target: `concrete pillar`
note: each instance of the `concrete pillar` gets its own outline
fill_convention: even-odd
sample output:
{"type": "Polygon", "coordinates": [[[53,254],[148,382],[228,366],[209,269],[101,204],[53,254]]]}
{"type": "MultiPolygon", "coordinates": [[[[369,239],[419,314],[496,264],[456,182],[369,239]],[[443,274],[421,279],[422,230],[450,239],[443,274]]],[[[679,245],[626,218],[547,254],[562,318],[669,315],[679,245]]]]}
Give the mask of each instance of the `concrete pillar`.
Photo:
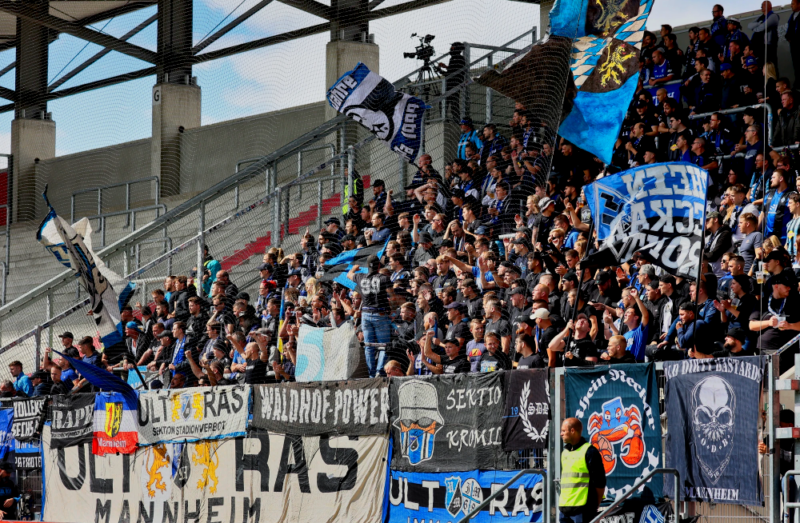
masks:
{"type": "Polygon", "coordinates": [[[164,83],[153,86],[152,134],[151,145],[151,169],[152,175],[161,177],[161,197],[180,194],[181,136],[183,130],[199,127],[201,123],[201,90],[199,86],[164,83]]]}
{"type": "MultiPolygon", "coordinates": [[[[13,156],[12,200],[13,212],[12,221],[33,220],[37,218],[38,193],[44,188],[36,185],[36,163],[40,160],[50,159],[55,156],[55,122],[48,119],[46,94],[47,84],[49,30],[28,20],[17,18],[16,29],[18,40],[16,51],[16,62],[15,79],[17,94],[15,102],[15,117],[11,126],[11,152],[13,156]]],[[[48,0],[28,0],[27,7],[43,15],[48,15],[48,0]]]]}
{"type": "Polygon", "coordinates": [[[556,0],[542,0],[540,4],[540,19],[539,30],[537,34],[537,38],[542,38],[549,30],[549,14],[556,0]]]}
{"type": "Polygon", "coordinates": [[[39,194],[44,187],[37,187],[36,180],[36,165],[39,160],[46,160],[55,157],[56,124],[51,120],[15,118],[11,124],[11,152],[13,156],[13,175],[12,184],[13,222],[33,220],[37,218],[36,208],[40,202],[39,194]]]}

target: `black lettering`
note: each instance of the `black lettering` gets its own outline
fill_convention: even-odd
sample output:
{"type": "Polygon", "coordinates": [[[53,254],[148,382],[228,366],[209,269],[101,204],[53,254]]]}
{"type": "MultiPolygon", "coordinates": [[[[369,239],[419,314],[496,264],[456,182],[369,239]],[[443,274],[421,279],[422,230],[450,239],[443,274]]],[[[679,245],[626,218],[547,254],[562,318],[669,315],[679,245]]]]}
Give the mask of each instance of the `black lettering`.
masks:
{"type": "Polygon", "coordinates": [[[255,503],[250,507],[250,499],[247,497],[244,498],[243,512],[243,516],[242,523],[248,523],[249,520],[254,519],[256,523],[260,522],[260,498],[255,498],[255,503]]]}
{"type": "Polygon", "coordinates": [[[162,519],[162,523],[177,523],[178,519],[179,511],[179,504],[176,500],[174,503],[174,513],[170,506],[169,501],[164,501],[164,507],[162,519]]]}
{"type": "Polygon", "coordinates": [[[217,407],[218,415],[222,415],[225,410],[230,416],[231,412],[231,407],[225,390],[223,390],[218,394],[219,402],[217,407]]]}
{"type": "Polygon", "coordinates": [[[110,523],[109,522],[111,507],[111,502],[112,501],[108,500],[102,505],[100,499],[97,499],[96,502],[95,523],[99,523],[102,519],[106,523],[110,523]]]}
{"type": "Polygon", "coordinates": [[[113,479],[96,478],[96,468],[95,455],[89,451],[90,485],[90,490],[92,493],[105,494],[113,494],[113,479]]]}
{"type": "Polygon", "coordinates": [[[211,520],[219,515],[215,508],[215,507],[219,507],[224,505],[224,499],[220,497],[216,497],[214,498],[210,498],[207,500],[208,504],[207,513],[207,523],[223,523],[219,520],[215,520],[213,521],[211,520]]]}
{"type": "Polygon", "coordinates": [[[130,523],[130,509],[128,500],[124,500],[122,509],[120,514],[119,523],[130,523]]]}
{"type": "Polygon", "coordinates": [[[122,454],[123,462],[123,477],[122,481],[123,487],[123,493],[130,493],[130,454],[122,454]]]}
{"type": "MultiPolygon", "coordinates": [[[[209,413],[216,418],[217,414],[214,408],[215,394],[213,391],[205,391],[204,394],[204,412],[209,413]]],[[[205,416],[208,417],[208,415],[205,416]]]]}
{"type": "Polygon", "coordinates": [[[236,511],[236,498],[233,496],[231,496],[231,511],[229,521],[232,523],[235,521],[236,511]]]}
{"type": "Polygon", "coordinates": [[[139,512],[137,518],[137,523],[153,523],[154,517],[154,503],[152,500],[149,505],[150,509],[150,513],[148,515],[147,510],[142,501],[139,501],[139,512]]]}
{"type": "Polygon", "coordinates": [[[139,426],[143,426],[149,424],[149,410],[151,407],[151,401],[145,401],[143,405],[143,403],[141,395],[137,400],[137,415],[139,426]]]}
{"type": "Polygon", "coordinates": [[[183,523],[187,523],[191,519],[195,521],[199,521],[200,514],[201,508],[200,500],[195,500],[196,507],[195,508],[195,512],[189,512],[189,500],[184,501],[184,514],[183,523]]]}
{"type": "Polygon", "coordinates": [[[295,435],[286,435],[284,441],[279,469],[274,488],[274,492],[282,492],[286,474],[297,474],[299,484],[302,493],[310,493],[308,470],[301,436],[295,435]],[[294,459],[294,463],[289,464],[289,459],[290,451],[294,459]]]}
{"type": "Polygon", "coordinates": [[[231,390],[231,394],[233,398],[233,408],[234,412],[239,412],[244,405],[244,400],[241,394],[242,390],[238,385],[231,390]]]}
{"type": "Polygon", "coordinates": [[[258,472],[260,476],[260,484],[261,492],[269,492],[269,467],[268,463],[269,449],[269,434],[265,432],[259,432],[254,434],[260,441],[261,448],[259,454],[244,454],[244,444],[245,438],[235,438],[236,488],[237,493],[245,491],[244,476],[244,472],[249,471],[258,472]],[[264,459],[259,459],[259,456],[264,456],[264,459]]]}
{"type": "Polygon", "coordinates": [[[324,462],[329,465],[343,465],[347,467],[347,471],[343,477],[332,477],[327,474],[318,473],[317,478],[317,487],[321,493],[330,493],[351,490],[354,488],[357,479],[358,465],[358,453],[355,449],[337,448],[331,448],[330,441],[328,436],[321,436],[319,440],[319,447],[320,453],[324,462]]]}

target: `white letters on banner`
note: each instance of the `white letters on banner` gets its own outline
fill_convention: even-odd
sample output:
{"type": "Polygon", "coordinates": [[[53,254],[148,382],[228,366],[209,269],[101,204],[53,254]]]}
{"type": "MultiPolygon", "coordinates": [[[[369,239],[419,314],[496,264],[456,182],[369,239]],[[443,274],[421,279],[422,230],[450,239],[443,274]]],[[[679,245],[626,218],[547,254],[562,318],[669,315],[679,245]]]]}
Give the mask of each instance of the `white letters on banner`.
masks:
{"type": "Polygon", "coordinates": [[[138,414],[139,432],[139,445],[150,445],[167,442],[190,442],[206,439],[221,439],[241,436],[245,434],[248,415],[249,386],[236,385],[207,388],[149,391],[140,394],[138,414]]]}
{"type": "Polygon", "coordinates": [[[240,523],[324,523],[328,522],[377,523],[381,521],[387,470],[388,438],[384,436],[340,437],[303,437],[261,432],[240,438],[182,444],[174,443],[160,444],[138,449],[134,455],[94,456],[87,444],[58,450],[50,448],[50,427],[46,426],[43,435],[46,500],[42,520],[54,522],[116,523],[121,521],[157,523],[195,522],[240,523]]]}

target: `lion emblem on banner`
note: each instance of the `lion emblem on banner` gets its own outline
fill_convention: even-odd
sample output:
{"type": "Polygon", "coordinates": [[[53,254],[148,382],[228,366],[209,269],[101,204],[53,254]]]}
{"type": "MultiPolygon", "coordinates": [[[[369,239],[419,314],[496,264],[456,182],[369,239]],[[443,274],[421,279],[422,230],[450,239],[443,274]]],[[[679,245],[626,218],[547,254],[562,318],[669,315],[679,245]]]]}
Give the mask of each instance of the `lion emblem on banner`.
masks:
{"type": "Polygon", "coordinates": [[[105,419],[104,432],[108,437],[113,438],[120,432],[123,410],[123,404],[119,402],[110,403],[110,402],[105,404],[105,410],[106,414],[105,419]]]}
{"type": "Polygon", "coordinates": [[[217,469],[219,465],[219,459],[216,453],[219,443],[212,441],[200,441],[194,444],[194,452],[192,456],[192,463],[203,468],[200,479],[198,481],[197,488],[202,490],[208,487],[211,494],[216,494],[218,483],[217,469]]]}
{"type": "Polygon", "coordinates": [[[605,471],[608,476],[616,467],[618,457],[615,448],[616,444],[620,447],[619,457],[628,468],[635,468],[642,464],[646,452],[641,423],[641,412],[637,406],[624,407],[621,397],[617,397],[602,404],[601,413],[595,412],[590,415],[588,429],[591,444],[599,450],[602,458],[605,471]]]}
{"type": "Polygon", "coordinates": [[[193,418],[198,421],[204,420],[204,395],[200,393],[194,393],[192,394],[177,394],[172,397],[172,412],[171,417],[173,422],[182,421],[188,421],[193,418]]]}
{"type": "Polygon", "coordinates": [[[161,469],[166,467],[169,472],[171,461],[166,445],[160,444],[152,447],[145,459],[145,468],[144,470],[147,475],[146,489],[148,494],[151,498],[155,497],[157,490],[163,493],[167,490],[167,485],[162,474],[161,469]]]}

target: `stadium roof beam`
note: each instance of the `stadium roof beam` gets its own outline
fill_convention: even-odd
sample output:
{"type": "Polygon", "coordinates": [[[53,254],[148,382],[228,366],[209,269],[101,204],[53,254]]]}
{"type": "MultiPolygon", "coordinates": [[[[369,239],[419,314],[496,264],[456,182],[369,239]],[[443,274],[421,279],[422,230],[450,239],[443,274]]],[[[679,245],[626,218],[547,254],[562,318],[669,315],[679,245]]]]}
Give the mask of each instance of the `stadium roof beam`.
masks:
{"type": "Polygon", "coordinates": [[[121,16],[140,9],[153,6],[154,4],[153,0],[130,0],[124,4],[125,5],[82,18],[78,21],[82,25],[89,25],[115,17],[121,16]]]}
{"type": "Polygon", "coordinates": [[[200,63],[230,56],[240,53],[273,45],[304,37],[326,32],[330,30],[331,24],[328,22],[305,28],[291,31],[252,41],[197,55],[194,58],[194,63],[200,63]]]}
{"type": "Polygon", "coordinates": [[[367,16],[370,21],[393,15],[409,12],[421,8],[439,4],[452,1],[453,0],[412,0],[412,1],[378,10],[370,11],[367,16]]]}
{"type": "Polygon", "coordinates": [[[255,5],[238,17],[217,31],[196,44],[192,49],[192,54],[197,54],[236,27],[258,12],[264,7],[274,0],[263,0],[255,5]]]}
{"type": "Polygon", "coordinates": [[[284,4],[295,8],[324,19],[331,20],[334,16],[334,10],[330,7],[313,0],[277,0],[284,4]]]}
{"type": "MultiPolygon", "coordinates": [[[[112,51],[108,48],[104,48],[93,56],[74,68],[57,80],[52,83],[48,88],[48,93],[53,91],[96,62],[112,51]]],[[[157,13],[150,17],[121,37],[121,40],[126,41],[143,30],[158,18],[157,13]]]]}
{"type": "Polygon", "coordinates": [[[368,10],[372,10],[376,8],[386,0],[371,0],[368,5],[367,8],[368,10]]]}
{"type": "Polygon", "coordinates": [[[109,35],[85,27],[79,22],[70,22],[42,12],[37,12],[33,4],[36,2],[18,2],[10,0],[0,0],[0,11],[13,15],[20,19],[29,21],[43,27],[65,33],[96,44],[151,63],[155,63],[157,57],[156,53],[136,45],[131,44],[109,35]]]}
{"type": "Polygon", "coordinates": [[[4,87],[0,87],[0,97],[1,97],[13,102],[16,98],[16,91],[4,87]]]}

